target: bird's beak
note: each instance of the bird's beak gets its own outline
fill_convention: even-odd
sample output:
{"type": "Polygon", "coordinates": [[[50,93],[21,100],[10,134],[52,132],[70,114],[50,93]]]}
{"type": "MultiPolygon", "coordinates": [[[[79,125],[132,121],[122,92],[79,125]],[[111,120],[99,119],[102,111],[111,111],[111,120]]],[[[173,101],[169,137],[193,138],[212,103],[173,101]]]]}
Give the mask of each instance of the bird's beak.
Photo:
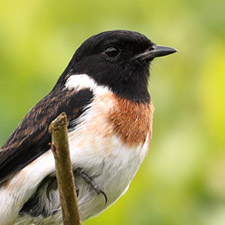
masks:
{"type": "Polygon", "coordinates": [[[157,57],[161,57],[164,56],[177,52],[177,50],[173,48],[163,46],[153,45],[152,47],[143,53],[136,55],[135,58],[136,59],[138,58],[142,60],[150,60],[157,57]]]}

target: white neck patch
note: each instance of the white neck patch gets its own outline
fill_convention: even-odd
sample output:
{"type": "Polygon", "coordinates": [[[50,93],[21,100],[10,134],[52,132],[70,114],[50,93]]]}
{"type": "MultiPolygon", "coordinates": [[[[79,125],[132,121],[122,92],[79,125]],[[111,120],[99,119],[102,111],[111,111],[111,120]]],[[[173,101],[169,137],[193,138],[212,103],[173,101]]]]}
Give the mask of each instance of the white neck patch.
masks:
{"type": "Polygon", "coordinates": [[[70,90],[75,89],[73,90],[79,91],[83,89],[89,88],[91,90],[95,93],[98,94],[102,94],[108,92],[109,92],[109,88],[105,86],[101,85],[98,85],[95,81],[95,80],[91,78],[91,77],[86,74],[78,74],[74,75],[71,75],[67,80],[64,86],[70,90]]]}
{"type": "Polygon", "coordinates": [[[89,88],[94,90],[97,86],[97,83],[91,78],[87,75],[85,74],[78,74],[76,75],[71,75],[67,80],[65,86],[69,89],[73,89],[80,90],[85,88],[89,88]]]}

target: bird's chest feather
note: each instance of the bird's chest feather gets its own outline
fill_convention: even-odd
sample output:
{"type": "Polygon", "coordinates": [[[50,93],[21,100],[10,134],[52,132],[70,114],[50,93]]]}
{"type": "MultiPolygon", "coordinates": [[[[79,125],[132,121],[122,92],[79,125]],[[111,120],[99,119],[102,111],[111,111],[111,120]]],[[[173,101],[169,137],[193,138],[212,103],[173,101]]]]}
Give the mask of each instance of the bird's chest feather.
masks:
{"type": "MultiPolygon", "coordinates": [[[[151,137],[153,105],[149,104],[140,104],[125,100],[118,97],[111,93],[109,93],[96,97],[83,116],[79,119],[78,124],[75,130],[69,134],[70,147],[72,162],[74,166],[83,168],[86,173],[94,179],[95,183],[99,185],[108,196],[108,203],[105,205],[103,196],[98,196],[93,192],[92,194],[96,196],[92,200],[86,201],[90,197],[87,193],[89,189],[82,188],[79,198],[79,204],[81,211],[85,211],[84,216],[88,217],[98,213],[111,204],[128,188],[130,182],[136,173],[148,150],[151,137]],[[87,205],[86,203],[93,200],[93,203],[87,205]],[[89,206],[94,208],[89,210],[89,206]],[[92,215],[88,215],[90,211],[92,215]]],[[[82,181],[78,178],[78,183],[82,181]]]]}
{"type": "MultiPolygon", "coordinates": [[[[77,125],[74,131],[69,133],[69,139],[71,156],[74,166],[80,166],[76,164],[82,164],[82,158],[89,159],[93,164],[95,160],[105,160],[109,159],[109,163],[118,163],[114,160],[119,160],[123,161],[134,159],[135,157],[139,160],[142,161],[147,151],[150,142],[152,129],[152,114],[153,108],[152,104],[141,104],[122,99],[111,93],[106,93],[108,94],[101,95],[95,98],[88,108],[83,116],[76,121],[77,125]]],[[[99,163],[97,161],[96,166],[98,167],[99,163]]]]}

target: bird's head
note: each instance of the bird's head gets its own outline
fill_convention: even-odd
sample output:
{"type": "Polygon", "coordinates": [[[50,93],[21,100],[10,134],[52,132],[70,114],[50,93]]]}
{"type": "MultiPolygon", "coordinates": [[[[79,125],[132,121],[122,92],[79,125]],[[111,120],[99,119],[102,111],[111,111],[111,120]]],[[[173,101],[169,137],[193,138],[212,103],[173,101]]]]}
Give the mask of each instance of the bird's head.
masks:
{"type": "Polygon", "coordinates": [[[57,84],[63,84],[71,75],[78,74],[86,74],[95,80],[96,84],[107,86],[115,93],[123,97],[140,102],[146,102],[150,100],[150,98],[147,90],[149,73],[149,63],[156,57],[164,56],[176,52],[175,49],[156,45],[145,36],[139,33],[125,30],[115,30],[113,31],[108,31],[100,33],[89,38],[81,45],[75,53],[70,63],[62,75],[57,84]]]}

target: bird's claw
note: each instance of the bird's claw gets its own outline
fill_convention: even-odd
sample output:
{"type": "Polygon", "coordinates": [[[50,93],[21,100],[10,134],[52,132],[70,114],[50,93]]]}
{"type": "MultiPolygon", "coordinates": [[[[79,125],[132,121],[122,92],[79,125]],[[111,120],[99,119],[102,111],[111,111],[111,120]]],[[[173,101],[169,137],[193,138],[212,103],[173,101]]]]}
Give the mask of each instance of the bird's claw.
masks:
{"type": "MultiPolygon", "coordinates": [[[[94,182],[92,178],[85,173],[82,169],[83,168],[79,168],[79,167],[75,169],[75,171],[77,174],[78,175],[89,185],[93,188],[93,189],[98,195],[101,194],[102,194],[105,200],[105,204],[107,203],[108,199],[108,198],[105,192],[94,182]]],[[[78,190],[79,192],[79,189],[78,190]]]]}

